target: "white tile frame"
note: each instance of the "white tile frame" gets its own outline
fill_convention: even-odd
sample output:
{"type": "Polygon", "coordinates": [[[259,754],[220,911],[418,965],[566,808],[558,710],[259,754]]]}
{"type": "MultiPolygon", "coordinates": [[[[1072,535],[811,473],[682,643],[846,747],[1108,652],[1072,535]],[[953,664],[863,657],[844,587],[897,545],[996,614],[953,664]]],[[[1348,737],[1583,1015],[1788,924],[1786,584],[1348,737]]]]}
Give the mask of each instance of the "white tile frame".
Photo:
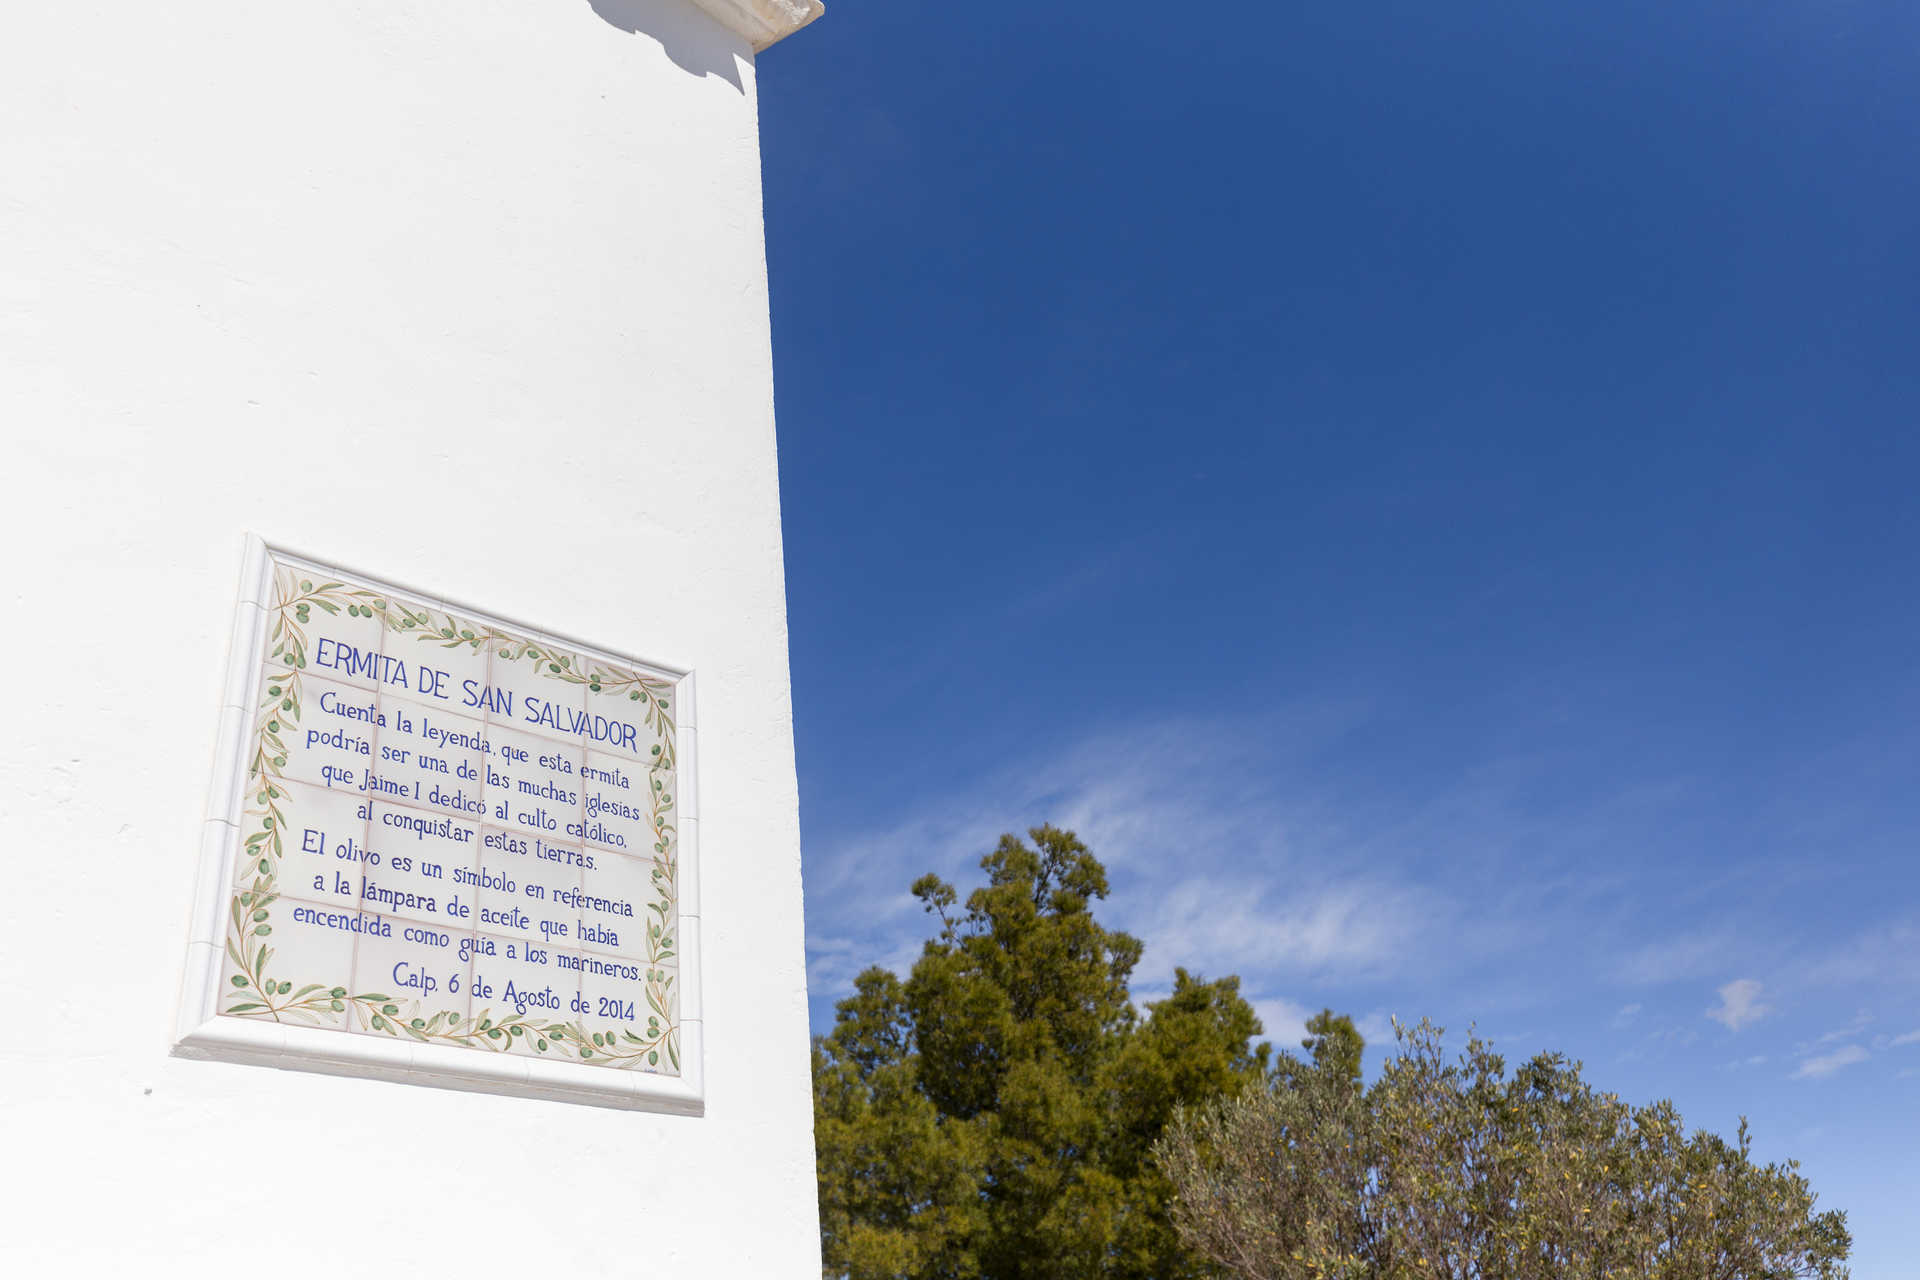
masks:
{"type": "MultiPolygon", "coordinates": [[[[420,601],[505,630],[553,640],[587,657],[646,671],[675,680],[677,789],[697,798],[694,678],[690,669],[632,657],[276,545],[249,534],[223,693],[208,810],[201,833],[192,923],[171,1053],[176,1057],[222,1061],[660,1113],[701,1116],[705,1110],[697,836],[686,830],[678,845],[680,883],[681,1073],[678,1077],[371,1036],[346,1031],[258,1021],[218,1013],[228,893],[244,836],[239,824],[245,754],[243,739],[256,716],[273,568],[284,564],[420,601]]],[[[681,816],[685,826],[698,820],[691,811],[681,816]]]]}

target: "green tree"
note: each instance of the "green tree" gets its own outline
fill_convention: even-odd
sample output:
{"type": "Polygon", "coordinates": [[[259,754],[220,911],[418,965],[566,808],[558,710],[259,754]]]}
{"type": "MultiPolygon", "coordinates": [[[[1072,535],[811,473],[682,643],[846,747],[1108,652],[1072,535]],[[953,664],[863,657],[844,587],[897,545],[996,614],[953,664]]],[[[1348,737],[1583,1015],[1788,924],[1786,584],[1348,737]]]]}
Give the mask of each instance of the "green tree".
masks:
{"type": "Polygon", "coordinates": [[[1477,1037],[1452,1061],[1442,1053],[1439,1031],[1427,1024],[1399,1033],[1399,1051],[1370,1088],[1359,1077],[1360,1040],[1350,1021],[1327,1013],[1309,1023],[1308,1059],[1283,1054],[1266,1086],[1187,1109],[1168,1127],[1157,1152],[1177,1191],[1175,1219],[1184,1241],[1230,1276],[1251,1280],[1663,1280],[1842,1280],[1851,1243],[1843,1212],[1815,1212],[1815,1196],[1795,1164],[1756,1166],[1744,1120],[1734,1144],[1706,1132],[1687,1133],[1670,1102],[1635,1109],[1585,1083],[1579,1065],[1555,1054],[1537,1057],[1509,1076],[1502,1059],[1477,1037]]]}
{"type": "Polygon", "coordinates": [[[1171,1185],[1151,1151],[1175,1111],[1259,1082],[1267,1067],[1268,1046],[1251,1046],[1262,1028],[1232,977],[1207,983],[1179,969],[1172,994],[1137,1014],[1128,994],[1141,943],[1094,920],[1092,904],[1108,894],[1104,868],[1072,833],[1044,825],[1029,832],[1030,844],[1009,834],[981,861],[988,882],[961,902],[953,886],[928,875],[912,890],[940,925],[904,982],[885,969],[868,969],[838,1008],[834,1029],[814,1043],[814,1086],[823,1254],[828,1274],[860,1280],[1080,1280],[1180,1280],[1210,1273],[1182,1247],[1170,1217],[1171,1185]]]}

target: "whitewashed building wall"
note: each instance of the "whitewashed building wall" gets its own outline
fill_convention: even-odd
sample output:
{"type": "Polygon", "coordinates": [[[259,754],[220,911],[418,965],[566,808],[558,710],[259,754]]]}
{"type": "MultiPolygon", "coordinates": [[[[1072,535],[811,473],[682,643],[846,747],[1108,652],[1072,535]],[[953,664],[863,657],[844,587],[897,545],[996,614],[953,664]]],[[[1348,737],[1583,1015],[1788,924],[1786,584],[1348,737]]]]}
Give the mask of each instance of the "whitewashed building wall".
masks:
{"type": "Polygon", "coordinates": [[[5,438],[0,940],[0,1125],[8,1150],[0,1270],[10,1275],[135,1274],[817,1276],[799,855],[759,169],[754,49],[814,15],[782,0],[352,0],[316,5],[104,3],[14,5],[0,37],[0,428],[5,438]],[[550,627],[691,667],[699,675],[706,1112],[693,1119],[169,1057],[236,590],[248,533],[550,627]]]}

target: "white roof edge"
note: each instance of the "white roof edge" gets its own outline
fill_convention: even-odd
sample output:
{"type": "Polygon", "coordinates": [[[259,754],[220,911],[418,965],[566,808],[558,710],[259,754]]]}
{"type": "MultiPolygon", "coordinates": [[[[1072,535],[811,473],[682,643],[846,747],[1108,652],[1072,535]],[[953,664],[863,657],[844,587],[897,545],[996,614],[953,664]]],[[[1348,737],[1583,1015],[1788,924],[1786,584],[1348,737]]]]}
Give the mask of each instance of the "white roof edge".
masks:
{"type": "Polygon", "coordinates": [[[693,0],[697,5],[730,29],[748,39],[757,53],[792,34],[821,16],[824,11],[822,0],[693,0]]]}

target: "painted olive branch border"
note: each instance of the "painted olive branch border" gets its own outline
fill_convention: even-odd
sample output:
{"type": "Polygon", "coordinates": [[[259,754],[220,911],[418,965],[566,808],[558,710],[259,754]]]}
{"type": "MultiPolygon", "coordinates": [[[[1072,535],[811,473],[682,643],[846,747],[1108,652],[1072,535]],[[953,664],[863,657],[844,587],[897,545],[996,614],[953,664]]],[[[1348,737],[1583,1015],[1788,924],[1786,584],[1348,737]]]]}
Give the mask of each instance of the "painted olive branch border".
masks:
{"type": "Polygon", "coordinates": [[[396,599],[389,593],[326,578],[318,582],[285,564],[274,565],[268,661],[282,668],[267,680],[247,767],[246,834],[231,896],[225,951],[236,970],[222,989],[226,1015],[369,1031],[426,1043],[505,1051],[517,1041],[567,1060],[612,1067],[658,1067],[663,1053],[676,1073],[680,1068],[678,1025],[669,1014],[676,979],[663,967],[677,956],[678,875],[672,798],[657,774],[677,765],[676,728],[668,700],[674,683],[598,660],[582,660],[537,641],[396,599]],[[596,692],[623,693],[641,704],[645,724],[662,740],[651,748],[648,804],[653,840],[651,878],[661,893],[647,927],[646,999],[651,1011],[644,1037],[629,1030],[593,1032],[580,1020],[539,1019],[515,1012],[496,1018],[490,1007],[475,1017],[448,1010],[427,1013],[382,993],[351,993],[344,987],[312,982],[299,985],[273,973],[272,915],[285,848],[288,738],[301,717],[313,611],[380,620],[386,631],[447,649],[465,648],[511,662],[529,662],[541,676],[596,692]]]}

